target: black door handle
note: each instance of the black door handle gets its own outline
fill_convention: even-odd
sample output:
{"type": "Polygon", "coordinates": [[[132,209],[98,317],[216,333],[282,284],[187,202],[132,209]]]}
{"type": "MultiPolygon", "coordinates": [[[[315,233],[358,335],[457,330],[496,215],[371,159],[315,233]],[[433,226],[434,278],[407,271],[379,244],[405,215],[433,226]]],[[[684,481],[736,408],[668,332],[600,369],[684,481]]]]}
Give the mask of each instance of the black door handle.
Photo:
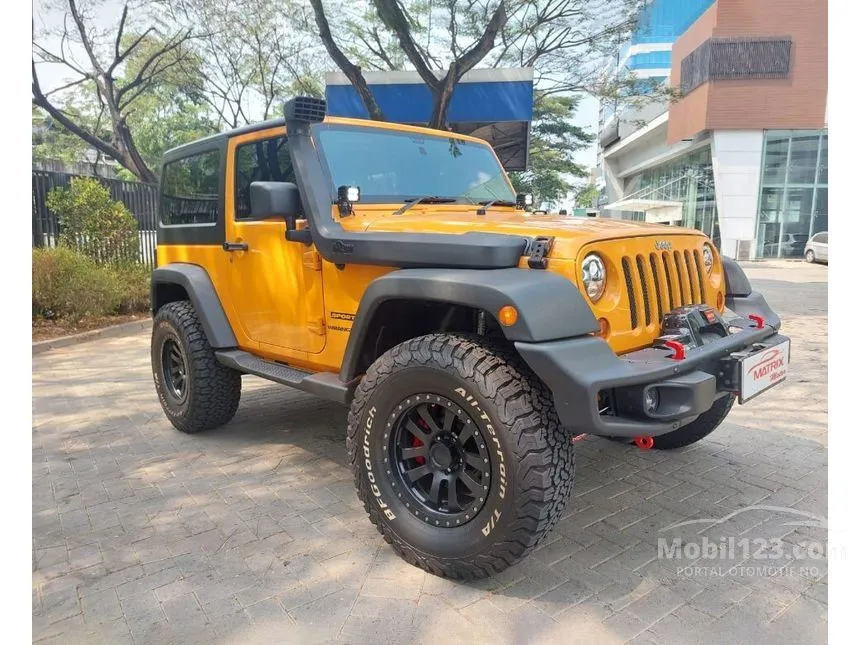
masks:
{"type": "Polygon", "coordinates": [[[249,247],[247,243],[241,242],[229,242],[225,241],[222,245],[223,250],[230,252],[239,251],[247,251],[249,247]]]}

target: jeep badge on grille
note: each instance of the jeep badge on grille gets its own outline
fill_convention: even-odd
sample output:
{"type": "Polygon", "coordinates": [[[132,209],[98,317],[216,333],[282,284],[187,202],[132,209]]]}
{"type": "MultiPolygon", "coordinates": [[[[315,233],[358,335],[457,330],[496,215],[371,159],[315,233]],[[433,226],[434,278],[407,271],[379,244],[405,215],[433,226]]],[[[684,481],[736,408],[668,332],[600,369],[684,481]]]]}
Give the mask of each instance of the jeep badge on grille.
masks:
{"type": "Polygon", "coordinates": [[[655,244],[657,250],[671,250],[672,246],[671,242],[667,241],[656,241],[655,244]]]}

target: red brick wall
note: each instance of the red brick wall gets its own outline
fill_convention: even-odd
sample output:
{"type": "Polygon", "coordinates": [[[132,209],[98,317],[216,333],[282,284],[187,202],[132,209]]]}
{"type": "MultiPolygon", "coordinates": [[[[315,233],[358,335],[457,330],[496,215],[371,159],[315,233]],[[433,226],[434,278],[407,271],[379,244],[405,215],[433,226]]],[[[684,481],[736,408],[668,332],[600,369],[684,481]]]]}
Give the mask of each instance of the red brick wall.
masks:
{"type": "Polygon", "coordinates": [[[694,136],[702,130],[731,129],[815,129],[824,127],[824,116],[827,93],[827,0],[716,0],[715,4],[680,37],[673,47],[671,81],[674,87],[680,86],[680,65],[683,58],[710,37],[778,37],[789,36],[792,41],[792,57],[789,75],[786,79],[752,79],[718,80],[703,84],[670,106],[668,140],[670,144],[694,136]]]}

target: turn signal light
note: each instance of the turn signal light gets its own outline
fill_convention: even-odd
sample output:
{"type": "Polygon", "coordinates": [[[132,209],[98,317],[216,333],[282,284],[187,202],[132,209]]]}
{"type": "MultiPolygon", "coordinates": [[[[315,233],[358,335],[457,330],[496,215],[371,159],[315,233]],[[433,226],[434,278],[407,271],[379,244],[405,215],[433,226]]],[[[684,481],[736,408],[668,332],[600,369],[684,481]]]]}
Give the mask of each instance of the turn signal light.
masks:
{"type": "Polygon", "coordinates": [[[605,339],[609,336],[610,328],[609,321],[605,318],[600,317],[598,320],[599,329],[598,334],[601,337],[605,339]]]}
{"type": "Polygon", "coordinates": [[[498,311],[498,319],[501,325],[509,327],[515,324],[518,319],[518,312],[516,308],[510,305],[505,305],[498,311]]]}

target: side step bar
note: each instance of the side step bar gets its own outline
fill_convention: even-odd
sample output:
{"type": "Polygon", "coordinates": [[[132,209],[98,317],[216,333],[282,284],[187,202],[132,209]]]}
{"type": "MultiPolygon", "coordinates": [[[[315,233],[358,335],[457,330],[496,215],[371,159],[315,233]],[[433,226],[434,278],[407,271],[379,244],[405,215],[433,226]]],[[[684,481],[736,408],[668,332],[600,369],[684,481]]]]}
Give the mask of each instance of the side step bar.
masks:
{"type": "Polygon", "coordinates": [[[353,398],[354,387],[341,381],[335,373],[322,372],[316,373],[305,371],[274,362],[264,360],[242,350],[222,350],[215,352],[217,360],[223,365],[244,373],[254,375],[340,403],[349,404],[353,398]]]}

